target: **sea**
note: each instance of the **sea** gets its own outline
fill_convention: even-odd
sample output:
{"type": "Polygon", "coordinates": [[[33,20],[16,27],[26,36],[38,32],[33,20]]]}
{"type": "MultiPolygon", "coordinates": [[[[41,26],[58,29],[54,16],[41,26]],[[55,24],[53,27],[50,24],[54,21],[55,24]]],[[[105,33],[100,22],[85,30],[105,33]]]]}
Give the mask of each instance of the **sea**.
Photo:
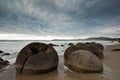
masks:
{"type": "Polygon", "coordinates": [[[11,63],[9,64],[14,64],[18,53],[20,52],[20,50],[28,44],[30,43],[37,42],[49,44],[50,43],[57,45],[59,46],[54,46],[54,47],[57,52],[59,56],[63,56],[65,51],[65,49],[67,49],[69,47],[68,44],[71,43],[75,44],[81,42],[82,43],[89,42],[93,42],[100,43],[105,46],[105,45],[109,45],[118,44],[118,42],[114,42],[101,40],[84,40],[70,41],[56,41],[48,40],[42,41],[44,40],[40,41],[42,40],[15,40],[11,41],[13,40],[9,40],[5,41],[4,40],[0,41],[0,50],[4,51],[4,53],[0,53],[0,57],[4,59],[5,60],[7,60],[11,63]],[[2,55],[5,53],[10,53],[10,55],[2,55]],[[65,46],[60,46],[63,45],[65,46]]]}

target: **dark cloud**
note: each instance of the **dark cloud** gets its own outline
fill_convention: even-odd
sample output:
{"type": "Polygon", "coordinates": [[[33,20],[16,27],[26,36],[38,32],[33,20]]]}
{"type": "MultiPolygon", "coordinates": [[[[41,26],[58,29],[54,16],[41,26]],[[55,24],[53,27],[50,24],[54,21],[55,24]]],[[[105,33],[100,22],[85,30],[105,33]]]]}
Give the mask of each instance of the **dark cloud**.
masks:
{"type": "Polygon", "coordinates": [[[114,37],[112,36],[119,37],[120,33],[118,29],[120,29],[120,4],[119,6],[120,0],[75,0],[50,0],[0,0],[0,33],[16,33],[23,34],[42,35],[61,36],[77,37],[82,36],[107,36],[114,37]],[[114,31],[110,30],[111,28],[115,30],[114,31]],[[117,25],[117,29],[116,27],[117,25]]]}

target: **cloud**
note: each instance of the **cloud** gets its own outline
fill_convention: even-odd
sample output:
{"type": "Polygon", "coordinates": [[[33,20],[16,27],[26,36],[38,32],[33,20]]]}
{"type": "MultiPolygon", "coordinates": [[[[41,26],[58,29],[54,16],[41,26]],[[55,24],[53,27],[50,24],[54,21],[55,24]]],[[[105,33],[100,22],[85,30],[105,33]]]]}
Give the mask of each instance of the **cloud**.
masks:
{"type": "Polygon", "coordinates": [[[42,36],[30,35],[20,34],[16,34],[10,33],[12,34],[8,34],[4,33],[6,34],[0,34],[0,39],[3,40],[47,40],[60,39],[75,39],[72,37],[63,37],[65,38],[61,37],[49,36],[42,36]]]}
{"type": "Polygon", "coordinates": [[[64,36],[72,37],[89,36],[108,36],[112,37],[114,36],[119,37],[120,33],[116,30],[119,29],[120,29],[120,4],[119,6],[120,0],[113,0],[115,1],[109,0],[71,0],[73,1],[67,0],[22,0],[0,0],[0,33],[8,33],[32,35],[47,36],[53,36],[66,37],[64,36]],[[110,32],[108,31],[112,28],[115,29],[112,33],[112,31],[110,32]],[[118,26],[117,28],[113,26],[118,26]]]}

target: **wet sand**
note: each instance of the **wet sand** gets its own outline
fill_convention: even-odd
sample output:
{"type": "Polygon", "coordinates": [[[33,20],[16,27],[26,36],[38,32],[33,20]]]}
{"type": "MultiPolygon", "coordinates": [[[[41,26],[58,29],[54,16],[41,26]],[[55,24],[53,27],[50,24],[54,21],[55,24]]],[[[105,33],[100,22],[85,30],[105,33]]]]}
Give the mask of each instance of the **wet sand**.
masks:
{"type": "Polygon", "coordinates": [[[43,74],[35,74],[31,75],[19,74],[16,73],[14,65],[12,65],[8,68],[6,69],[0,70],[0,80],[120,80],[120,51],[111,51],[114,49],[119,48],[120,50],[120,44],[116,45],[106,46],[104,52],[104,59],[102,60],[104,69],[103,73],[78,73],[71,71],[64,67],[64,63],[63,56],[60,56],[59,59],[59,65],[57,70],[49,73],[43,74]]]}

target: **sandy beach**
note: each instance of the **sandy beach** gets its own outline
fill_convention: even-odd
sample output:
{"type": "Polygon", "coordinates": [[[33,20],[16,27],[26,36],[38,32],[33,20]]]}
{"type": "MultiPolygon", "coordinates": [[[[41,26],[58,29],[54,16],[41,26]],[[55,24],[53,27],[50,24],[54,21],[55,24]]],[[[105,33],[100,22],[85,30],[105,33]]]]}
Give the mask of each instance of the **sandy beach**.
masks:
{"type": "Polygon", "coordinates": [[[16,73],[15,66],[13,65],[11,65],[7,68],[0,70],[0,80],[119,80],[120,78],[120,51],[111,51],[114,49],[120,49],[120,44],[116,44],[118,45],[111,45],[107,46],[107,45],[105,46],[104,55],[104,59],[102,60],[104,69],[103,72],[104,73],[78,73],[68,70],[64,65],[64,60],[63,56],[59,56],[59,65],[57,70],[49,73],[43,74],[35,74],[31,75],[19,74],[16,73]]]}

